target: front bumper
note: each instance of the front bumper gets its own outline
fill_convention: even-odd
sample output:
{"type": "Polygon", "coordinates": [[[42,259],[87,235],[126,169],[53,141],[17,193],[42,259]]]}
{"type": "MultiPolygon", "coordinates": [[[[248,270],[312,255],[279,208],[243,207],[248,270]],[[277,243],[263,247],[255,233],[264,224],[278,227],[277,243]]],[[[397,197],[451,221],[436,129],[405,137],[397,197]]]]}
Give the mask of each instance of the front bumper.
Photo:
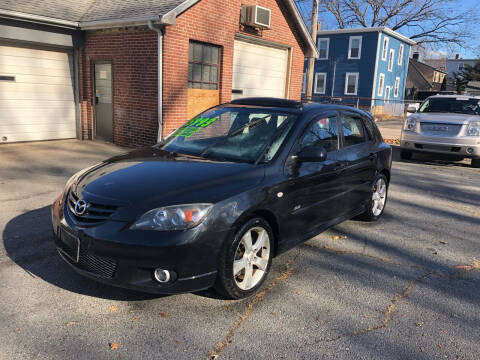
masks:
{"type": "Polygon", "coordinates": [[[403,149],[418,152],[445,154],[453,155],[470,158],[480,158],[480,138],[471,136],[442,137],[426,136],[415,132],[407,131],[401,131],[400,147],[403,149]]]}
{"type": "Polygon", "coordinates": [[[193,229],[185,231],[165,232],[130,230],[125,222],[115,221],[107,221],[94,227],[83,228],[77,227],[63,207],[59,197],[52,206],[52,220],[56,246],[60,255],[77,273],[100,282],[115,286],[157,294],[171,294],[196,291],[208,288],[214,284],[216,277],[219,252],[230,231],[207,231],[207,227],[202,224],[193,229]],[[156,281],[152,273],[158,268],[171,271],[171,281],[162,284],[156,281]]]}

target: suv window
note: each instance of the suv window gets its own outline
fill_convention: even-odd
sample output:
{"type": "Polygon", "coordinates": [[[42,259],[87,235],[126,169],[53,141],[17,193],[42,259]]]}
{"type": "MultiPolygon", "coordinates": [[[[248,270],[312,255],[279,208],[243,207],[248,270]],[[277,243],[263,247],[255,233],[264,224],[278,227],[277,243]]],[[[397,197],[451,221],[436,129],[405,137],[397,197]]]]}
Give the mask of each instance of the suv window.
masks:
{"type": "Polygon", "coordinates": [[[341,118],[342,122],[342,126],[344,139],[344,147],[346,147],[366,142],[365,141],[365,129],[363,123],[363,121],[359,118],[343,114],[342,114],[341,118]]]}
{"type": "Polygon", "coordinates": [[[337,116],[330,116],[328,117],[324,117],[316,120],[310,125],[301,141],[301,148],[308,146],[313,146],[324,147],[327,152],[338,150],[338,143],[339,135],[338,137],[337,116]]]}

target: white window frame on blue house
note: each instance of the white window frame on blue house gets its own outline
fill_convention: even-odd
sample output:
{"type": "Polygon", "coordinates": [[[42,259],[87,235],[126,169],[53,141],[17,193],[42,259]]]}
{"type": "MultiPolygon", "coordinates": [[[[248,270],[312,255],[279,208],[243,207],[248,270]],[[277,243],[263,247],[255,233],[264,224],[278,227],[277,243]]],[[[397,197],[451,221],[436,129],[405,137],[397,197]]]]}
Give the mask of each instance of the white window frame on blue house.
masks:
{"type": "Polygon", "coordinates": [[[385,83],[385,75],[384,73],[380,73],[379,78],[379,82],[377,95],[379,96],[383,96],[383,92],[385,83]]]}
{"type": "Polygon", "coordinates": [[[404,47],[404,44],[400,44],[399,52],[398,57],[398,65],[401,66],[403,65],[404,47]]]}
{"type": "Polygon", "coordinates": [[[330,38],[318,38],[317,49],[319,53],[319,57],[318,60],[327,60],[329,56],[329,48],[330,38]],[[326,55],[325,57],[321,57],[320,46],[321,42],[325,42],[327,43],[326,48],[326,55]]]}
{"type": "Polygon", "coordinates": [[[306,92],[306,85],[307,87],[306,80],[306,74],[304,71],[303,75],[302,84],[302,94],[305,94],[306,92]]]}
{"type": "Polygon", "coordinates": [[[357,72],[347,72],[345,76],[345,85],[344,94],[347,95],[357,95],[358,91],[359,75],[359,73],[357,72]],[[353,93],[349,93],[347,92],[348,88],[348,80],[349,76],[355,76],[355,92],[353,93]]]}
{"type": "Polygon", "coordinates": [[[393,67],[394,61],[395,51],[394,49],[390,49],[389,54],[388,67],[388,71],[391,72],[393,71],[393,67]]]}
{"type": "Polygon", "coordinates": [[[349,59],[359,59],[361,58],[362,42],[362,36],[350,36],[349,39],[348,58],[349,59]],[[352,44],[354,40],[359,40],[359,46],[358,57],[353,57],[351,56],[352,44]]]}
{"type": "Polygon", "coordinates": [[[382,60],[385,61],[387,60],[388,50],[389,39],[388,37],[384,37],[383,41],[382,50],[382,60]]]}
{"type": "Polygon", "coordinates": [[[387,86],[385,87],[384,104],[385,104],[390,102],[391,96],[391,86],[387,86]]]}
{"type": "Polygon", "coordinates": [[[394,96],[395,98],[398,97],[399,93],[400,79],[400,77],[396,77],[395,79],[394,92],[394,96]]]}
{"type": "Polygon", "coordinates": [[[315,73],[315,77],[314,92],[316,94],[320,94],[324,95],[326,91],[326,85],[327,77],[327,73],[323,72],[319,73],[315,73]],[[321,76],[324,78],[323,89],[318,90],[318,81],[321,76]]]}

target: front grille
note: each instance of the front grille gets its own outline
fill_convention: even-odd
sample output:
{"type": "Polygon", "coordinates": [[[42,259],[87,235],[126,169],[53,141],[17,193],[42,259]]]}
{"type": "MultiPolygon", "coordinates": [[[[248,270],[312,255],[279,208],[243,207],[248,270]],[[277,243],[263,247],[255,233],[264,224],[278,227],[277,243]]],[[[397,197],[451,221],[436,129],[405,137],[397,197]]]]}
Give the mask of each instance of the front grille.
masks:
{"type": "Polygon", "coordinates": [[[462,125],[460,124],[440,123],[420,122],[421,133],[424,135],[429,136],[446,137],[450,137],[457,136],[460,132],[462,125]]]}
{"type": "Polygon", "coordinates": [[[85,213],[81,215],[77,215],[75,212],[75,203],[80,199],[74,192],[70,190],[68,195],[67,206],[69,213],[73,219],[77,224],[87,226],[91,226],[102,222],[106,220],[117,210],[117,206],[110,205],[97,203],[88,202],[87,207],[85,213]]]}
{"type": "Polygon", "coordinates": [[[84,249],[80,246],[79,260],[77,264],[75,264],[78,268],[96,275],[106,278],[112,278],[114,275],[117,267],[117,263],[115,260],[105,257],[89,253],[84,249]]]}

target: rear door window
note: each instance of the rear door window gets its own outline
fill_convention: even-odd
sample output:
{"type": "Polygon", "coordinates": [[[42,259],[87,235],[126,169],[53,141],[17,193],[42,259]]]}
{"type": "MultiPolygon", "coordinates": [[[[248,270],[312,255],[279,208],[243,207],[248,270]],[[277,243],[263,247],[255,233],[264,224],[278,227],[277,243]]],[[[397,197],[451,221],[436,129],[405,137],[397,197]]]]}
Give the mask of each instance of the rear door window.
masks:
{"type": "Polygon", "coordinates": [[[346,147],[361,144],[366,142],[366,131],[365,127],[361,118],[345,114],[341,114],[341,120],[343,136],[343,141],[344,147],[346,147]]]}

